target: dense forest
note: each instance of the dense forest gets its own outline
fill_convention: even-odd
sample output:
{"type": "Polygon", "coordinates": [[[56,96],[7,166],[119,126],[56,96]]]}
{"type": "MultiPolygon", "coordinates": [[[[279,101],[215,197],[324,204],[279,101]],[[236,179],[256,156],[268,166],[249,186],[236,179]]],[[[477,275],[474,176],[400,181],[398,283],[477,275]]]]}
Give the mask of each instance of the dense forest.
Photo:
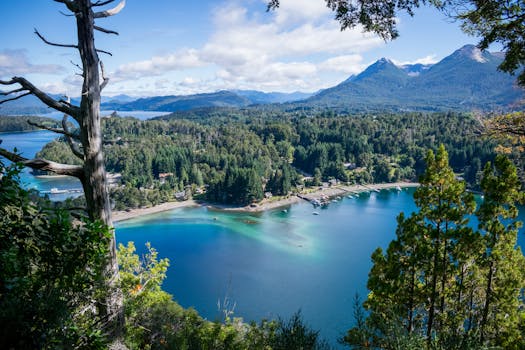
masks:
{"type": "Polygon", "coordinates": [[[60,123],[58,121],[48,118],[44,117],[30,116],[8,116],[0,115],[0,132],[16,132],[29,131],[42,130],[38,127],[31,124],[36,124],[43,125],[49,127],[58,127],[60,123]]]}
{"type": "MultiPolygon", "coordinates": [[[[120,185],[112,189],[117,209],[150,205],[174,199],[175,194],[184,192],[184,196],[199,195],[213,202],[244,205],[261,200],[267,191],[275,195],[286,195],[303,186],[316,185],[333,178],[345,183],[358,184],[415,180],[423,172],[426,149],[436,149],[441,142],[450,150],[451,165],[457,174],[463,176],[471,188],[478,188],[482,164],[494,158],[494,144],[488,140],[473,136],[478,132],[479,122],[470,115],[449,113],[423,114],[419,113],[341,116],[329,111],[310,116],[303,111],[281,112],[263,109],[230,110],[226,109],[212,109],[196,118],[190,113],[166,116],[161,119],[142,121],[131,118],[112,117],[104,119],[105,155],[108,172],[121,174],[120,185]]],[[[63,141],[55,141],[45,146],[38,156],[53,160],[78,162],[63,141]]]]}

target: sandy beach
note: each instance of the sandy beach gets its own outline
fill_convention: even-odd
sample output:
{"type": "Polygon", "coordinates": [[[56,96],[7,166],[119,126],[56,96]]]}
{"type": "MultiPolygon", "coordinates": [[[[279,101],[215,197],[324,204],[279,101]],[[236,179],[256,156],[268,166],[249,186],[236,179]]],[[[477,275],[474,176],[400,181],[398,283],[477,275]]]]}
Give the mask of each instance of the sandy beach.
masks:
{"type": "Polygon", "coordinates": [[[162,212],[172,210],[178,208],[195,206],[199,206],[198,202],[191,200],[186,201],[168,202],[157,205],[152,207],[144,208],[140,208],[132,209],[124,211],[113,211],[112,215],[113,217],[113,222],[123,221],[142,216],[162,212]]]}
{"type": "Polygon", "coordinates": [[[353,186],[340,185],[324,188],[319,188],[312,191],[277,199],[265,199],[260,202],[253,205],[243,206],[244,207],[215,204],[211,204],[204,202],[199,202],[192,200],[172,202],[167,202],[153,207],[132,209],[125,211],[113,211],[113,222],[123,221],[142,216],[171,210],[179,208],[197,206],[206,206],[210,209],[215,210],[241,212],[260,212],[277,208],[297,203],[303,200],[312,201],[312,200],[327,197],[329,198],[348,194],[385,189],[416,187],[420,185],[418,183],[402,182],[396,183],[388,183],[365,185],[351,185],[353,186]]]}

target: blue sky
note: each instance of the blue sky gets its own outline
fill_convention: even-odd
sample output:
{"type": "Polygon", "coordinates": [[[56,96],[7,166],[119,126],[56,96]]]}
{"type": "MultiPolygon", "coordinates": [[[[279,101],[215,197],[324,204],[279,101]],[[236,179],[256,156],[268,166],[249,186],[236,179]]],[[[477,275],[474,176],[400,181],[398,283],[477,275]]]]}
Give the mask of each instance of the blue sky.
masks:
{"type": "MultiPolygon", "coordinates": [[[[105,91],[105,95],[125,94],[139,96],[200,93],[228,89],[253,89],[265,91],[314,91],[332,86],[359,72],[378,59],[388,57],[397,63],[436,62],[467,43],[477,43],[477,38],[470,37],[461,32],[458,23],[454,23],[432,8],[418,9],[414,18],[401,14],[398,26],[401,36],[393,42],[385,42],[371,34],[363,34],[359,28],[342,32],[323,0],[281,0],[281,8],[274,12],[266,13],[266,0],[177,1],[171,0],[127,0],[125,8],[116,16],[97,20],[98,25],[119,31],[119,36],[98,33],[96,37],[97,48],[112,51],[113,57],[101,54],[110,82],[105,91]]],[[[12,0],[1,0],[0,7],[2,13],[0,51],[0,80],[16,75],[25,76],[41,88],[54,93],[65,93],[71,96],[79,96],[80,82],[74,63],[79,63],[78,54],[75,50],[47,46],[34,35],[33,28],[37,28],[48,40],[61,43],[75,43],[74,19],[60,14],[65,5],[49,0],[26,1],[12,0]]]]}

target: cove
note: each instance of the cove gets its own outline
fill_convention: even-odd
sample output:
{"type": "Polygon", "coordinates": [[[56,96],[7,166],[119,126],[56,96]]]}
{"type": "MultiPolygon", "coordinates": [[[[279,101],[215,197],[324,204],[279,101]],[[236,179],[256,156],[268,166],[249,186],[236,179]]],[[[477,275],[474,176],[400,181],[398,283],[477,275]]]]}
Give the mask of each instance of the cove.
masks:
{"type": "Polygon", "coordinates": [[[322,336],[333,343],[353,324],[353,298],[357,292],[362,298],[366,297],[366,281],[371,264],[370,255],[378,246],[385,247],[395,237],[396,217],[402,210],[409,213],[415,210],[412,196],[414,188],[401,191],[390,190],[362,194],[353,198],[346,197],[322,210],[316,209],[306,202],[258,214],[222,212],[210,210],[206,207],[184,208],[118,223],[116,233],[118,242],[134,241],[139,251],[143,252],[145,243],[149,242],[158,250],[161,257],[169,257],[171,264],[163,288],[185,307],[193,307],[203,316],[211,320],[220,319],[217,302],[228,298],[231,306],[235,303],[234,316],[243,317],[245,321],[280,317],[287,318],[300,309],[308,324],[321,331],[322,336]],[[316,210],[320,215],[311,215],[316,210]]]}
{"type": "MultiPolygon", "coordinates": [[[[217,303],[228,299],[230,307],[234,307],[234,315],[247,321],[278,317],[287,318],[300,309],[305,320],[333,345],[353,323],[353,299],[357,292],[363,300],[367,295],[366,283],[371,263],[370,255],[378,247],[385,248],[395,236],[396,218],[400,212],[411,213],[416,210],[413,200],[414,188],[401,191],[389,190],[361,194],[352,198],[346,197],[322,210],[316,209],[306,202],[257,214],[214,211],[205,207],[184,208],[125,221],[116,225],[117,242],[134,241],[139,253],[143,253],[145,243],[149,242],[159,251],[159,256],[169,258],[171,263],[163,289],[170,293],[183,307],[193,307],[204,317],[210,320],[220,319],[221,315],[217,303]],[[315,210],[320,215],[312,215],[315,210]]],[[[521,247],[525,247],[525,236],[522,229],[518,240],[521,247]]],[[[525,220],[524,210],[520,210],[519,220],[525,220]]]]}

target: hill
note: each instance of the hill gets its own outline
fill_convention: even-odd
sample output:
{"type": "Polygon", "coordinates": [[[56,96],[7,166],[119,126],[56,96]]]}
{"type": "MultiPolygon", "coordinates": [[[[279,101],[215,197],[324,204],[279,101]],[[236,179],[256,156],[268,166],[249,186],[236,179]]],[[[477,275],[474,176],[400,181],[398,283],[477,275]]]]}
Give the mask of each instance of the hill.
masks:
{"type": "Polygon", "coordinates": [[[423,110],[430,111],[457,110],[467,111],[476,110],[488,111],[513,109],[523,96],[523,91],[515,85],[515,77],[500,71],[496,68],[502,61],[501,55],[483,51],[472,45],[466,45],[434,65],[418,65],[398,66],[386,58],[381,59],[356,76],[351,77],[335,87],[327,89],[299,104],[305,106],[335,108],[356,111],[386,110],[391,111],[423,110]]]}

